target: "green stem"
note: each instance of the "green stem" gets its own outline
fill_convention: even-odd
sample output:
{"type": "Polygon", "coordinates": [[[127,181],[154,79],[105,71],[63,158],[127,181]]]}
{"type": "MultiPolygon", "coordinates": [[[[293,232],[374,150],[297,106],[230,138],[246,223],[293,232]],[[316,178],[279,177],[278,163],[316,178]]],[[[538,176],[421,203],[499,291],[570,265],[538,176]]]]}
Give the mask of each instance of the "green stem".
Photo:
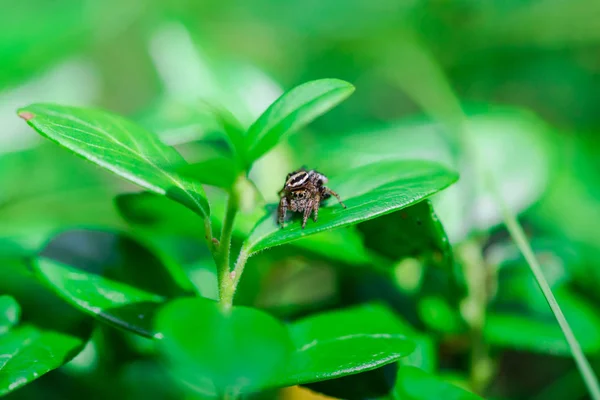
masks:
{"type": "Polygon", "coordinates": [[[477,393],[482,393],[488,384],[493,374],[493,364],[489,352],[489,348],[483,336],[483,328],[485,324],[488,299],[488,268],[482,256],[480,244],[473,241],[468,241],[459,247],[458,252],[464,269],[464,273],[468,288],[468,296],[461,305],[462,315],[470,326],[471,348],[470,386],[477,393]]]}
{"type": "Polygon", "coordinates": [[[215,257],[216,248],[215,244],[213,240],[212,229],[210,218],[211,217],[208,217],[204,219],[204,221],[205,239],[213,257],[215,257]]]}
{"type": "Polygon", "coordinates": [[[539,263],[532,249],[520,224],[517,220],[514,214],[510,211],[498,190],[495,182],[491,182],[491,186],[495,193],[496,200],[502,212],[505,224],[512,238],[527,262],[534,276],[562,330],[578,368],[591,395],[592,399],[596,400],[600,400],[600,387],[597,379],[558,303],[548,283],[543,274],[539,263]]]}
{"type": "MultiPolygon", "coordinates": [[[[464,159],[471,161],[473,170],[482,171],[487,175],[485,161],[476,159],[477,153],[474,148],[472,134],[465,127],[465,118],[461,106],[441,68],[425,49],[417,42],[413,40],[400,49],[405,57],[407,54],[418,63],[412,62],[412,69],[400,70],[400,75],[408,77],[400,82],[400,86],[418,103],[433,116],[442,119],[454,132],[455,148],[462,149],[466,154],[464,159]],[[419,78],[425,76],[425,79],[412,79],[415,75],[414,71],[418,71],[419,78]]],[[[504,222],[511,236],[528,263],[564,334],[574,358],[593,399],[600,400],[600,390],[598,381],[594,374],[541,271],[539,264],[516,218],[506,205],[495,182],[490,182],[492,190],[504,216],[504,222]]],[[[399,74],[396,68],[394,76],[399,74]]]]}
{"type": "Polygon", "coordinates": [[[242,247],[235,266],[234,270],[222,281],[221,288],[221,304],[227,308],[231,307],[237,286],[239,282],[249,255],[246,249],[242,247]]]}
{"type": "Polygon", "coordinates": [[[219,302],[226,308],[231,308],[233,297],[229,298],[227,294],[229,291],[228,287],[231,285],[230,268],[230,261],[231,241],[234,223],[238,210],[238,202],[235,194],[231,193],[228,195],[225,215],[223,223],[219,245],[216,258],[218,279],[220,289],[219,302]]]}

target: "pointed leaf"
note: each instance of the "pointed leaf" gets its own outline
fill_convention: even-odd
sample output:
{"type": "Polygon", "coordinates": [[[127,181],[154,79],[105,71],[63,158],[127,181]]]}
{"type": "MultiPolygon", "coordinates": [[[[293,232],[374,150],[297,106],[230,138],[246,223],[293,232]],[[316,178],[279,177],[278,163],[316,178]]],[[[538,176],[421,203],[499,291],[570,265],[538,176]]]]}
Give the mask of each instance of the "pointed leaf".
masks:
{"type": "Polygon", "coordinates": [[[223,311],[217,302],[207,299],[199,298],[177,299],[168,304],[159,312],[156,322],[156,329],[162,333],[163,337],[159,344],[160,348],[180,377],[204,394],[215,394],[227,390],[234,393],[263,387],[275,376],[280,374],[292,350],[288,332],[278,320],[259,310],[246,307],[235,307],[228,311],[223,311]]]}
{"type": "Polygon", "coordinates": [[[36,273],[61,297],[72,305],[106,323],[149,337],[156,337],[157,333],[152,330],[152,319],[156,311],[166,301],[163,297],[93,274],[87,273],[44,257],[34,260],[33,267],[36,273]]]}
{"type": "Polygon", "coordinates": [[[275,213],[268,215],[256,225],[244,245],[245,250],[252,254],[261,250],[293,241],[305,236],[331,229],[355,224],[393,212],[414,204],[452,184],[458,177],[455,173],[436,163],[425,161],[387,161],[360,167],[330,179],[328,187],[339,193],[347,208],[343,208],[336,202],[330,200],[327,206],[320,209],[317,222],[310,221],[303,230],[300,219],[288,224],[282,229],[277,225],[275,213]]]}
{"type": "Polygon", "coordinates": [[[215,105],[210,105],[209,107],[217,120],[221,125],[222,128],[227,137],[232,149],[238,160],[244,160],[246,156],[246,149],[245,144],[244,129],[242,125],[231,112],[215,105]]]}
{"type": "Polygon", "coordinates": [[[22,387],[52,370],[60,367],[71,360],[84,346],[92,331],[92,320],[63,302],[41,284],[21,261],[4,260],[0,269],[0,293],[8,294],[18,302],[21,310],[23,324],[12,328],[6,332],[0,333],[0,396],[22,387]]]}
{"type": "Polygon", "coordinates": [[[19,110],[19,114],[27,123],[44,136],[84,158],[130,181],[156,193],[164,195],[185,205],[204,217],[209,216],[209,207],[200,184],[185,179],[172,172],[173,169],[186,164],[182,156],[174,149],[162,143],[156,136],[124,118],[104,111],[47,104],[34,104],[19,110]]]}
{"type": "Polygon", "coordinates": [[[7,333],[0,336],[0,397],[23,386],[40,377],[46,373],[63,365],[72,359],[83,347],[85,343],[80,337],[56,331],[41,329],[32,325],[25,325],[12,329],[7,333]]]}
{"type": "Polygon", "coordinates": [[[414,344],[406,335],[407,331],[404,325],[398,321],[393,313],[383,306],[375,305],[368,305],[324,313],[305,318],[290,324],[289,329],[295,349],[287,370],[277,383],[283,386],[322,381],[372,370],[395,361],[410,354],[415,348],[414,344]]]}
{"type": "Polygon", "coordinates": [[[336,79],[321,79],[302,84],[287,92],[274,102],[252,125],[248,130],[246,137],[246,144],[248,151],[248,162],[251,163],[263,155],[276,145],[283,136],[298,130],[329,110],[351,95],[355,88],[350,83],[336,79]]]}

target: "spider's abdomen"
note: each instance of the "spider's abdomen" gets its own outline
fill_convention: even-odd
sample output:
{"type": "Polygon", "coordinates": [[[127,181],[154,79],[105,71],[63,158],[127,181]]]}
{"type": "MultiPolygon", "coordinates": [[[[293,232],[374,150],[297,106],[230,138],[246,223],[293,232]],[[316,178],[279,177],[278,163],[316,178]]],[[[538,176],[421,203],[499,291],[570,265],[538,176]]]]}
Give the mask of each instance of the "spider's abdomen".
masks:
{"type": "Polygon", "coordinates": [[[303,211],[307,208],[309,199],[303,198],[292,198],[290,201],[290,208],[294,211],[303,211]]]}

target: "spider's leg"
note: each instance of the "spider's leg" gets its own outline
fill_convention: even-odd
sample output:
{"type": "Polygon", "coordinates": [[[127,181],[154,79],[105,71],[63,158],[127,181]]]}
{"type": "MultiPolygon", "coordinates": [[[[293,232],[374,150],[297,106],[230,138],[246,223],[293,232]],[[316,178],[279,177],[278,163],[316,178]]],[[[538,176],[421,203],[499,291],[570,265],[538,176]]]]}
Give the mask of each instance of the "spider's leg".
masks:
{"type": "Polygon", "coordinates": [[[314,201],[313,206],[313,220],[316,222],[318,219],[318,213],[320,205],[320,196],[317,195],[314,201]]]}
{"type": "Polygon", "coordinates": [[[306,224],[307,220],[312,212],[313,210],[313,203],[309,201],[304,209],[304,211],[302,223],[302,229],[304,229],[306,224]]]}
{"type": "Polygon", "coordinates": [[[278,222],[281,226],[283,229],[284,225],[284,222],[288,207],[288,202],[286,197],[282,197],[279,203],[278,212],[278,222]]]}
{"type": "Polygon", "coordinates": [[[332,190],[328,188],[325,188],[325,193],[328,194],[335,196],[339,203],[345,208],[346,208],[346,206],[342,201],[340,197],[337,193],[332,190]]]}

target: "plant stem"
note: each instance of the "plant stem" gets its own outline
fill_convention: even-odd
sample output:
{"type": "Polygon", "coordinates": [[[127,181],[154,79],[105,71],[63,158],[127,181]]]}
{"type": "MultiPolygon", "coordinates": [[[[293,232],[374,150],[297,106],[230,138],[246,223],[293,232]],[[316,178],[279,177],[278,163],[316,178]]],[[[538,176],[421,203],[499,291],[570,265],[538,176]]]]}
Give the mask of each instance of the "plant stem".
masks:
{"type": "MultiPolygon", "coordinates": [[[[401,70],[400,75],[409,77],[400,82],[400,86],[419,104],[434,117],[444,121],[454,134],[454,148],[461,149],[465,152],[465,160],[470,161],[473,169],[483,171],[489,178],[493,178],[486,168],[485,160],[478,160],[472,134],[466,127],[465,123],[466,119],[459,102],[441,68],[425,49],[417,42],[413,40],[408,42],[402,49],[404,55],[409,54],[418,64],[412,63],[412,69],[406,70],[401,70]],[[418,71],[418,79],[412,79],[415,75],[412,71],[418,71]]],[[[525,258],[534,275],[564,334],[574,358],[593,399],[600,400],[600,390],[598,382],[555,298],[548,284],[543,275],[539,264],[529,244],[521,227],[516,218],[506,205],[500,193],[496,183],[489,179],[489,185],[504,216],[504,222],[512,238],[525,258]]],[[[398,70],[393,70],[394,75],[398,75],[398,70]]]]}
{"type": "Polygon", "coordinates": [[[210,217],[208,217],[204,219],[205,240],[206,239],[209,249],[213,255],[213,258],[215,255],[216,247],[214,242],[213,241],[212,228],[211,224],[210,217]]]}
{"type": "Polygon", "coordinates": [[[499,192],[495,183],[491,181],[491,186],[495,193],[496,200],[502,212],[505,224],[512,238],[527,262],[533,274],[561,328],[569,346],[578,368],[593,400],[600,400],[600,386],[597,379],[558,303],[547,281],[544,276],[539,263],[532,249],[520,224],[513,213],[509,209],[499,192]]]}
{"type": "Polygon", "coordinates": [[[239,282],[249,255],[246,249],[242,247],[239,254],[234,270],[221,282],[221,296],[220,300],[221,304],[227,308],[231,307],[237,286],[239,282]]]}
{"type": "Polygon", "coordinates": [[[219,302],[226,308],[231,308],[233,297],[228,295],[230,285],[232,280],[230,276],[230,262],[231,240],[235,218],[238,211],[238,204],[237,197],[233,192],[228,195],[225,215],[222,228],[219,246],[216,259],[217,265],[217,270],[219,285],[219,302]]]}
{"type": "Polygon", "coordinates": [[[480,244],[474,241],[467,241],[458,248],[458,253],[460,257],[468,287],[468,296],[461,305],[461,311],[470,328],[471,347],[470,385],[474,392],[482,394],[493,374],[493,364],[489,354],[489,347],[485,342],[483,335],[483,328],[485,324],[488,299],[488,268],[482,256],[480,244]]]}

